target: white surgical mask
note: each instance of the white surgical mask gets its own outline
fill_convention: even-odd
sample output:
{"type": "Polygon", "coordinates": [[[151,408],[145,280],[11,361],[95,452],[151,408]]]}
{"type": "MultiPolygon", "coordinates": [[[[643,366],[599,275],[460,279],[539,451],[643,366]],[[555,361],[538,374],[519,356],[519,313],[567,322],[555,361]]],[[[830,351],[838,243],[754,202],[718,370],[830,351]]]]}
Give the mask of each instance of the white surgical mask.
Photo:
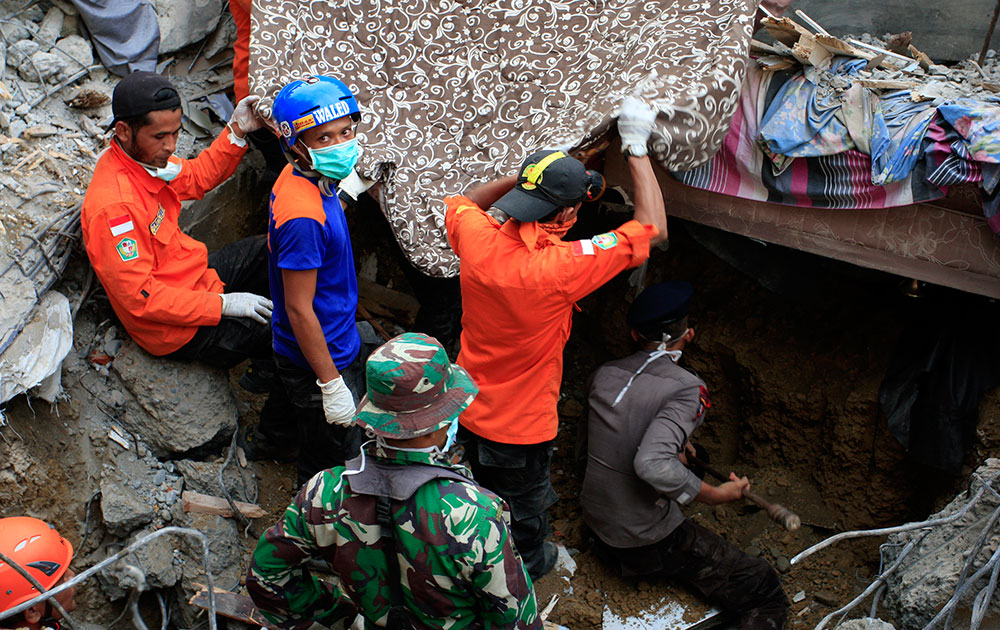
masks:
{"type": "Polygon", "coordinates": [[[154,177],[168,182],[174,179],[182,171],[182,164],[179,162],[168,161],[166,166],[162,168],[155,167],[145,164],[140,163],[147,172],[154,177]]]}

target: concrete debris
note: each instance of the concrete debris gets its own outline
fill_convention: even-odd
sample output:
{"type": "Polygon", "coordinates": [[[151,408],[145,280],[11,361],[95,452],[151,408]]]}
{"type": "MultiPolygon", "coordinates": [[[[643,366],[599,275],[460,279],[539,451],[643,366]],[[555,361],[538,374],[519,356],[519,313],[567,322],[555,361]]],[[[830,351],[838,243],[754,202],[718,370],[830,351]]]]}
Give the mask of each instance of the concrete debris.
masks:
{"type": "Polygon", "coordinates": [[[184,363],[151,356],[130,340],[122,345],[112,365],[128,390],[133,394],[144,413],[126,413],[125,424],[159,455],[180,454],[195,451],[216,451],[228,442],[236,428],[237,418],[236,402],[226,373],[196,362],[184,363]]]}
{"type": "MultiPolygon", "coordinates": [[[[238,523],[234,520],[206,514],[189,514],[190,526],[204,533],[209,538],[210,558],[210,567],[213,573],[216,586],[229,590],[241,584],[245,572],[241,563],[243,555],[243,545],[240,536],[238,523]]],[[[181,543],[183,576],[179,587],[178,600],[187,602],[199,589],[198,584],[204,584],[205,580],[201,562],[202,550],[196,542],[186,537],[181,543]]],[[[193,607],[182,606],[175,609],[184,625],[178,627],[194,627],[199,611],[193,607]]]]}
{"type": "Polygon", "coordinates": [[[32,37],[32,33],[28,28],[23,21],[16,19],[9,19],[0,24],[0,33],[2,33],[4,39],[9,45],[32,37]]]}
{"type": "Polygon", "coordinates": [[[62,32],[65,15],[59,7],[52,7],[46,14],[39,26],[38,31],[35,37],[44,50],[48,50],[56,40],[58,40],[62,32]]]}
{"type": "Polygon", "coordinates": [[[841,630],[895,630],[895,626],[888,622],[875,618],[866,617],[864,618],[854,619],[844,622],[837,627],[841,630]]]}
{"type": "Polygon", "coordinates": [[[31,55],[29,58],[18,67],[18,73],[22,79],[29,81],[38,78],[44,81],[55,83],[60,73],[66,68],[67,64],[66,57],[40,50],[31,55]]]}
{"type": "Polygon", "coordinates": [[[61,376],[59,368],[73,344],[73,330],[70,305],[68,299],[60,293],[52,291],[45,295],[33,313],[32,317],[7,349],[0,354],[0,403],[6,402],[17,395],[34,389],[37,396],[49,402],[55,402],[62,390],[60,383],[61,376]]]}
{"type": "MultiPolygon", "coordinates": [[[[165,588],[175,586],[182,578],[182,560],[180,552],[176,549],[179,539],[173,536],[164,536],[153,540],[122,559],[100,575],[100,583],[106,595],[111,599],[119,599],[125,597],[131,589],[165,588]]],[[[121,546],[126,546],[155,531],[152,527],[134,532],[121,546]]]]}
{"type": "Polygon", "coordinates": [[[8,46],[7,49],[6,63],[13,68],[18,68],[32,55],[41,49],[38,43],[29,39],[23,39],[8,46]]]}
{"type": "Polygon", "coordinates": [[[178,502],[183,486],[182,477],[157,468],[158,462],[150,456],[139,458],[133,450],[112,452],[113,463],[106,463],[101,474],[101,507],[104,523],[111,532],[122,537],[136,529],[154,522],[164,508],[169,509],[178,502]]]}
{"type": "MultiPolygon", "coordinates": [[[[1000,530],[994,517],[1000,508],[1000,499],[996,493],[987,491],[977,503],[959,519],[951,523],[935,527],[906,558],[900,568],[888,577],[885,605],[892,617],[903,627],[924,627],[954,594],[960,578],[964,580],[987,562],[1000,545],[1000,530]],[[984,531],[986,525],[991,525],[990,531],[984,531]]],[[[988,480],[1000,474],[1000,459],[990,458],[974,472],[968,489],[954,498],[948,505],[927,519],[940,518],[955,513],[968,504],[972,494],[982,486],[981,480],[988,480]]],[[[892,563],[905,544],[922,535],[923,529],[889,536],[885,563],[892,563]]],[[[959,604],[961,608],[971,609],[973,599],[988,582],[989,574],[968,588],[966,596],[959,604]]],[[[990,603],[984,628],[1000,621],[1000,598],[994,597],[990,603]]],[[[994,491],[1000,486],[1000,482],[994,481],[994,491]]]]}
{"type": "Polygon", "coordinates": [[[88,67],[94,63],[94,56],[91,44],[81,36],[73,34],[63,38],[57,41],[52,51],[53,52],[62,56],[68,60],[69,70],[72,72],[83,68],[88,67]]]}
{"type": "Polygon", "coordinates": [[[159,52],[161,56],[177,51],[187,46],[202,40],[215,30],[222,12],[222,0],[156,0],[155,5],[160,32],[159,52]]]}
{"type": "MultiPolygon", "coordinates": [[[[181,460],[176,462],[176,471],[185,479],[185,489],[209,495],[220,495],[221,491],[218,479],[218,472],[223,462],[208,462],[189,460],[181,460]]],[[[256,479],[251,471],[244,471],[232,463],[227,468],[224,475],[227,490],[234,499],[252,503],[256,501],[257,489],[256,479]]]]}

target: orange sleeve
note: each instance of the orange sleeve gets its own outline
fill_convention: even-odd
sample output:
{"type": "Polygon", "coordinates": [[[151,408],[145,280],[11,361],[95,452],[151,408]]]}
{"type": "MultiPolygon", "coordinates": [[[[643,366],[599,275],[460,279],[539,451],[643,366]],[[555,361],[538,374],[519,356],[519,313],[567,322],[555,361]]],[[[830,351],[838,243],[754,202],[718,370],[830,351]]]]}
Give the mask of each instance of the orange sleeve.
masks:
{"type": "Polygon", "coordinates": [[[234,54],[233,61],[234,93],[237,103],[244,98],[249,95],[248,75],[250,34],[251,30],[251,9],[249,0],[230,0],[229,5],[230,11],[234,19],[236,30],[236,39],[233,45],[234,54]]]}
{"type": "Polygon", "coordinates": [[[215,140],[195,158],[186,160],[182,159],[182,171],[169,184],[181,200],[201,199],[205,193],[217,186],[230,177],[240,162],[247,149],[231,143],[228,137],[230,132],[227,125],[215,140]]]}
{"type": "Polygon", "coordinates": [[[563,270],[561,282],[561,287],[570,301],[575,302],[588,295],[625,269],[636,267],[649,258],[650,252],[650,238],[659,232],[655,226],[641,224],[632,219],[613,231],[595,236],[591,239],[570,243],[570,247],[560,249],[563,270]]]}
{"type": "MultiPolygon", "coordinates": [[[[96,274],[107,292],[134,317],[172,325],[191,326],[215,325],[220,321],[222,303],[217,293],[192,290],[168,286],[156,278],[151,236],[138,218],[135,210],[127,203],[111,204],[88,216],[89,221],[84,230],[86,251],[96,274]],[[127,214],[134,225],[134,229],[114,236],[109,226],[109,218],[117,218],[127,214]]],[[[177,229],[174,223],[164,222],[160,230],[177,229]]]]}
{"type": "Polygon", "coordinates": [[[454,196],[443,199],[447,207],[445,218],[445,224],[448,241],[453,250],[461,257],[461,234],[464,226],[472,219],[479,218],[488,223],[489,219],[482,209],[467,197],[461,196],[454,196]]]}

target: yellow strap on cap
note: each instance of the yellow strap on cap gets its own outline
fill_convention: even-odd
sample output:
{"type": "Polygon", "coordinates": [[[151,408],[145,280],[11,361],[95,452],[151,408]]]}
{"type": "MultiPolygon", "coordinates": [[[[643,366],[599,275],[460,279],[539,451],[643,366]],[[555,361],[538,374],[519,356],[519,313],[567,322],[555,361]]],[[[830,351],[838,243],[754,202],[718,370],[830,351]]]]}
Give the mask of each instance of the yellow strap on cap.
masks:
{"type": "Polygon", "coordinates": [[[546,167],[555,161],[561,158],[567,157],[567,155],[561,151],[557,151],[548,155],[539,162],[525,174],[526,180],[532,184],[537,185],[542,173],[546,167]]]}

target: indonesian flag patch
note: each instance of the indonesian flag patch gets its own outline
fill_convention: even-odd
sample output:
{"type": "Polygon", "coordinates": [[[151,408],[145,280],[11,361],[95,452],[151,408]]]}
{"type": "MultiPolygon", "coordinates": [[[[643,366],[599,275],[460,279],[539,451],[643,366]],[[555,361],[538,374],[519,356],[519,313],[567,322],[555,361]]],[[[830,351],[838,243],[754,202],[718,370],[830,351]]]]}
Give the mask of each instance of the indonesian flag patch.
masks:
{"type": "Polygon", "coordinates": [[[134,229],[134,225],[129,215],[125,214],[120,216],[108,219],[108,222],[112,236],[116,237],[126,233],[134,229]]]}
{"type": "Polygon", "coordinates": [[[696,414],[695,419],[700,418],[712,406],[707,389],[705,386],[699,386],[699,408],[696,414]]]}
{"type": "Polygon", "coordinates": [[[576,256],[590,256],[595,255],[595,250],[594,243],[590,240],[579,240],[571,242],[572,253],[576,256]]]}

